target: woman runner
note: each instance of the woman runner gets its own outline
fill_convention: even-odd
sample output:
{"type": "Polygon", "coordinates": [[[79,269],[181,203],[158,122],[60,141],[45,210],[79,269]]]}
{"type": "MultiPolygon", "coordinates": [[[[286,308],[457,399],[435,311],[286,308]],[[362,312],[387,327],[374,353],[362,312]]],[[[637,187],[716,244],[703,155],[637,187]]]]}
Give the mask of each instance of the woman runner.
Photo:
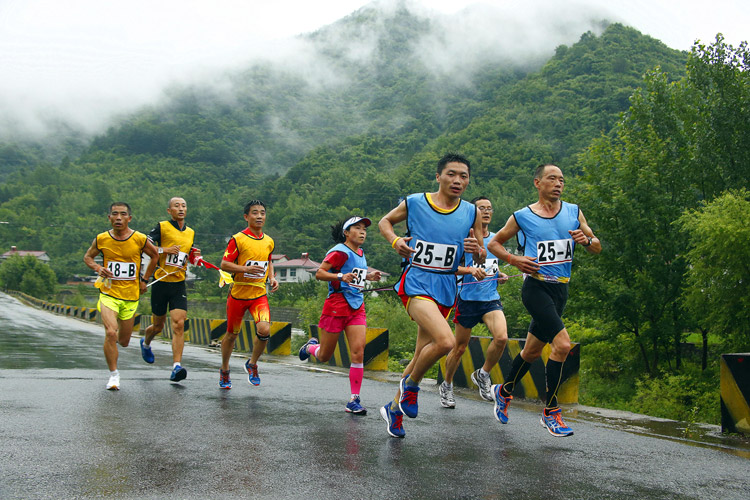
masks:
{"type": "Polygon", "coordinates": [[[371,219],[355,216],[331,226],[332,237],[336,245],[327,252],[325,259],[316,273],[316,279],[329,282],[329,294],[325,301],[318,326],[320,339],[311,338],[299,349],[299,358],[304,361],[312,355],[320,362],[326,362],[333,356],[341,331],[345,332],[350,352],[350,366],[349,375],[351,398],[345,408],[346,412],[364,416],[367,410],[361,405],[360,396],[364,367],[363,363],[366,338],[366,316],[362,291],[366,281],[380,281],[382,272],[376,271],[369,273],[364,253],[361,247],[366,238],[367,228],[371,223],[371,219]]]}

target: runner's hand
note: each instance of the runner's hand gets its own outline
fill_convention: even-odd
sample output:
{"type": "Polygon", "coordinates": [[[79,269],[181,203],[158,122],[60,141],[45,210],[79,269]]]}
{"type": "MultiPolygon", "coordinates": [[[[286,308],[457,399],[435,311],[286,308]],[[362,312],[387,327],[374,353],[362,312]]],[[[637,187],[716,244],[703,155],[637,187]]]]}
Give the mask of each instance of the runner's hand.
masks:
{"type": "Polygon", "coordinates": [[[399,238],[394,247],[400,256],[407,259],[411,258],[412,254],[416,253],[416,250],[408,246],[408,242],[411,241],[412,237],[399,238]]]}
{"type": "Polygon", "coordinates": [[[180,251],[180,247],[177,245],[172,245],[174,246],[166,247],[162,247],[164,253],[174,255],[178,255],[180,251]]]}
{"type": "Polygon", "coordinates": [[[487,275],[484,269],[480,267],[473,267],[473,266],[469,268],[470,270],[470,274],[478,281],[480,281],[487,277],[487,275]]]}
{"type": "Polygon", "coordinates": [[[540,265],[536,262],[536,258],[532,258],[527,256],[512,256],[510,263],[521,271],[526,274],[532,274],[536,272],[540,269],[540,265]]]}

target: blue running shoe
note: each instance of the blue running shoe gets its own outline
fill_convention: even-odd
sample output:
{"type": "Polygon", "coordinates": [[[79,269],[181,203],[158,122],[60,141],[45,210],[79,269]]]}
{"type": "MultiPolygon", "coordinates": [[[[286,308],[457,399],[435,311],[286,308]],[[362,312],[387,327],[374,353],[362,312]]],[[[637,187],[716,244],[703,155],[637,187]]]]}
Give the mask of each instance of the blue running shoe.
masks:
{"type": "Polygon", "coordinates": [[[561,413],[562,411],[560,407],[553,410],[544,409],[540,422],[542,426],[546,428],[552,436],[561,437],[566,437],[574,434],[573,430],[564,423],[561,413]]]}
{"type": "Polygon", "coordinates": [[[170,381],[177,382],[181,381],[187,377],[187,370],[179,365],[178,365],[173,368],[170,377],[170,381]]]}
{"type": "Polygon", "coordinates": [[[243,365],[245,370],[248,374],[248,379],[249,383],[255,386],[260,385],[260,377],[259,377],[257,364],[255,365],[251,365],[248,359],[244,365],[243,365]]]}
{"type": "Polygon", "coordinates": [[[491,392],[495,403],[494,410],[495,418],[503,424],[507,424],[509,420],[508,413],[508,409],[513,398],[512,396],[505,397],[501,393],[502,384],[496,384],[491,386],[491,392]]]}
{"type": "Polygon", "coordinates": [[[144,345],[144,338],[140,338],[140,345],[142,357],[144,361],[150,364],[154,364],[155,357],[150,346],[144,345]]]}
{"type": "Polygon", "coordinates": [[[354,399],[347,403],[345,410],[347,413],[351,413],[357,415],[366,415],[367,411],[361,404],[359,396],[356,396],[354,399]]]}
{"type": "Polygon", "coordinates": [[[390,436],[397,438],[405,438],[405,432],[402,425],[403,413],[397,410],[395,411],[392,410],[392,401],[380,408],[380,413],[382,417],[386,422],[388,426],[387,431],[390,436]]]}
{"type": "Polygon", "coordinates": [[[230,378],[230,374],[229,370],[225,371],[224,370],[220,370],[220,376],[219,387],[222,389],[228,390],[232,388],[232,384],[230,378]]]}
{"type": "Polygon", "coordinates": [[[399,402],[399,408],[404,414],[410,418],[416,418],[418,413],[418,403],[417,399],[420,388],[417,386],[406,386],[405,383],[408,376],[400,380],[400,390],[401,394],[399,402]]]}
{"type": "Polygon", "coordinates": [[[315,345],[319,343],[316,338],[312,337],[300,348],[299,353],[299,358],[302,362],[306,360],[311,356],[307,349],[311,345],[315,345]]]}

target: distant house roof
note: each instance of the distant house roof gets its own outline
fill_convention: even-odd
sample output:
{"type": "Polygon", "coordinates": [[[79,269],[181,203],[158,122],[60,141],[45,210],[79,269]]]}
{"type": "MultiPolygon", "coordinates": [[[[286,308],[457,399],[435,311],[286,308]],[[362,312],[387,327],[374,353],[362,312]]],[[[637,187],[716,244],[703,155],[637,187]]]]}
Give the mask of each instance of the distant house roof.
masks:
{"type": "Polygon", "coordinates": [[[321,264],[317,262],[313,261],[309,259],[309,254],[303,253],[301,258],[288,260],[274,264],[274,269],[291,268],[302,268],[310,270],[317,270],[321,264]]]}
{"type": "Polygon", "coordinates": [[[283,254],[272,254],[271,257],[271,261],[274,263],[286,262],[288,259],[287,255],[283,254]]]}
{"type": "Polygon", "coordinates": [[[11,250],[4,253],[0,256],[1,259],[5,259],[9,258],[14,255],[17,255],[22,257],[27,256],[32,256],[36,258],[41,261],[46,262],[50,261],[50,258],[46,252],[46,251],[19,250],[15,246],[11,246],[11,250]]]}

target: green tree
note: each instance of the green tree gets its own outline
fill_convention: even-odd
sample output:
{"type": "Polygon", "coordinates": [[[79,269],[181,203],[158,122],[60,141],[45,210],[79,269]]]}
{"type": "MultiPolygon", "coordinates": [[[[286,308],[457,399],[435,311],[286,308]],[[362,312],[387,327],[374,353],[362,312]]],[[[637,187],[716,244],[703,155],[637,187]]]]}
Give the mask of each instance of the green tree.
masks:
{"type": "Polygon", "coordinates": [[[28,256],[22,257],[14,255],[0,265],[0,285],[9,289],[16,290],[40,298],[48,298],[55,292],[56,278],[55,273],[51,268],[32,256],[28,256]]]}
{"type": "Polygon", "coordinates": [[[750,329],[750,224],[750,192],[743,189],[726,193],[700,209],[688,211],[679,220],[679,224],[689,236],[690,249],[687,253],[688,267],[686,275],[686,287],[684,293],[685,307],[692,311],[705,338],[708,332],[716,333],[718,337],[723,338],[725,346],[730,349],[747,349],[750,345],[747,340],[750,329]]]}
{"type": "Polygon", "coordinates": [[[688,59],[686,78],[671,84],[667,75],[659,69],[647,73],[643,87],[633,94],[630,109],[611,135],[596,140],[579,161],[584,173],[576,198],[586,207],[586,213],[595,224],[607,247],[601,258],[583,265],[593,268],[586,275],[590,278],[589,297],[594,310],[617,325],[613,335],[626,331],[633,335],[640,351],[645,370],[655,375],[665,357],[672,368],[681,368],[680,344],[688,328],[695,324],[695,314],[681,306],[685,283],[687,234],[674,225],[686,209],[694,209],[738,183],[746,186],[750,180],[750,159],[740,141],[749,140],[750,100],[750,53],[744,43],[735,49],[718,36],[711,46],[696,44],[688,59]]]}

